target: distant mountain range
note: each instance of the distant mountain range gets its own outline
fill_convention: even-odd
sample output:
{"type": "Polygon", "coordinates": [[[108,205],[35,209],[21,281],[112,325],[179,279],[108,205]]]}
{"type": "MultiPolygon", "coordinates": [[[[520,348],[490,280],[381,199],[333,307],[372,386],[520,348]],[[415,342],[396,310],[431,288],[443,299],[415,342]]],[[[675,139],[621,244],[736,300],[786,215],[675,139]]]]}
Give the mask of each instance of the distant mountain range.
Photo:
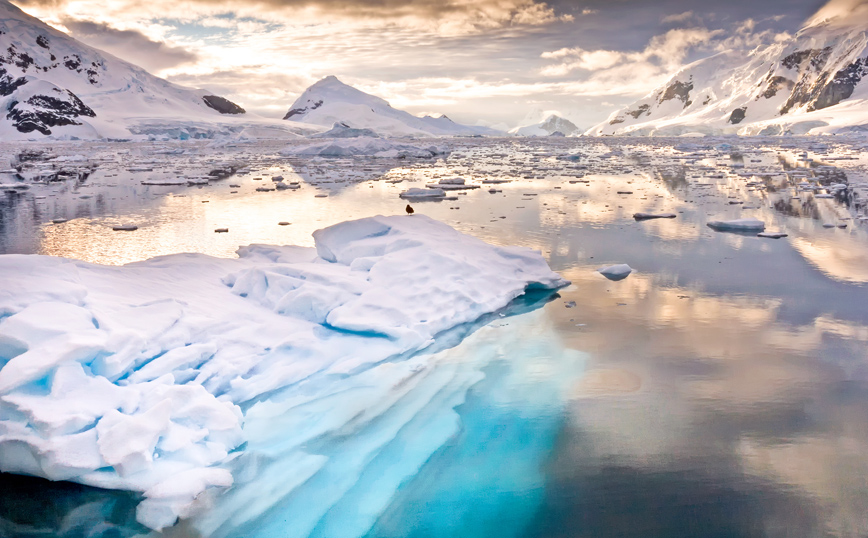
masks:
{"type": "Polygon", "coordinates": [[[387,101],[359,90],[340,81],[334,76],[328,76],[309,87],[291,106],[283,119],[330,127],[339,124],[355,129],[368,129],[382,136],[467,136],[480,135],[484,136],[501,135],[505,133],[487,127],[469,126],[456,123],[445,116],[435,117],[431,116],[417,117],[405,111],[393,108],[387,101]]]}
{"type": "Polygon", "coordinates": [[[365,134],[380,136],[469,136],[506,134],[490,128],[460,125],[444,116],[419,118],[392,107],[385,101],[344,84],[334,77],[327,77],[307,89],[283,120],[248,113],[238,104],[206,90],[187,88],[154,76],[143,69],[78,41],[25,13],[5,0],[0,1],[0,140],[20,140],[46,137],[83,139],[149,137],[163,138],[266,137],[293,137],[317,134],[343,136],[365,134]],[[343,124],[337,131],[322,132],[336,123],[343,124]]]}
{"type": "Polygon", "coordinates": [[[689,65],[647,96],[610,116],[607,120],[588,131],[589,135],[679,135],[691,133],[717,134],[768,135],[868,131],[868,84],[863,80],[868,74],[868,26],[864,20],[834,19],[814,19],[789,40],[758,48],[746,55],[742,52],[723,52],[689,65]]]}
{"type": "MultiPolygon", "coordinates": [[[[0,0],[0,141],[40,138],[209,138],[224,137],[255,138],[379,136],[386,137],[503,136],[507,133],[487,127],[462,125],[444,116],[418,117],[390,106],[387,101],[351,87],[331,75],[311,85],[291,106],[282,120],[248,113],[240,105],[206,90],[186,88],[161,79],[134,65],[82,43],[28,15],[5,0],[0,0]]],[[[868,131],[868,84],[863,80],[868,74],[868,21],[838,16],[830,18],[816,17],[789,40],[745,52],[725,51],[687,66],[641,100],[612,114],[606,121],[588,130],[586,135],[663,135],[712,134],[766,135],[868,131]]],[[[540,122],[514,128],[509,134],[520,136],[580,135],[576,125],[554,114],[540,122]]]]}

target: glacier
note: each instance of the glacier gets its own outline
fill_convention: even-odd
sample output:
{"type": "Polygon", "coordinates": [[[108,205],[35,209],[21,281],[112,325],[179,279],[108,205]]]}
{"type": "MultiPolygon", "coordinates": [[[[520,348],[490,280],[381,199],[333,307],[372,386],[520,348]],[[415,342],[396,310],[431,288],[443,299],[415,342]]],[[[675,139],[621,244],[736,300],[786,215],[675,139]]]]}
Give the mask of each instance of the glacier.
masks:
{"type": "MultiPolygon", "coordinates": [[[[363,466],[382,440],[393,437],[423,409],[437,416],[423,422],[430,430],[430,444],[417,446],[418,457],[407,460],[410,468],[421,463],[456,431],[455,407],[481,375],[477,367],[460,374],[460,364],[433,367],[434,351],[456,344],[476,325],[535,289],[547,296],[569,283],[551,270],[540,253],[526,248],[493,246],[424,216],[372,217],[339,224],[314,232],[315,247],[252,245],[238,249],[238,259],[179,253],[117,267],[37,255],[0,255],[0,470],[142,493],[136,519],[157,531],[196,514],[203,503],[217,502],[227,487],[230,494],[282,498],[301,486],[335,480],[346,485],[312,490],[330,497],[310,500],[328,507],[353,488],[352,472],[363,466]],[[274,453],[292,462],[292,472],[266,493],[244,479],[258,465],[265,469],[274,453]],[[339,447],[315,449],[324,437],[347,435],[360,425],[371,426],[339,447]]],[[[214,515],[244,522],[270,508],[249,502],[214,515]]],[[[300,521],[328,522],[301,507],[300,521]]],[[[374,500],[365,520],[382,508],[387,499],[374,500]]]]}

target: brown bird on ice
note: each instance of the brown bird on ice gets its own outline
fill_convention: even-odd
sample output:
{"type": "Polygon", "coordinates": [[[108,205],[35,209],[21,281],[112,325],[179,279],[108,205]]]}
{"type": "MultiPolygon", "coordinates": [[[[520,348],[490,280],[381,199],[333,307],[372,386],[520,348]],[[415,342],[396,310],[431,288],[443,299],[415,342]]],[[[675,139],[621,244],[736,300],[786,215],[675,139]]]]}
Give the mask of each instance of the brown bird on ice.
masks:
{"type": "Polygon", "coordinates": [[[414,212],[414,210],[408,203],[405,209],[408,215],[412,215],[414,212]]]}

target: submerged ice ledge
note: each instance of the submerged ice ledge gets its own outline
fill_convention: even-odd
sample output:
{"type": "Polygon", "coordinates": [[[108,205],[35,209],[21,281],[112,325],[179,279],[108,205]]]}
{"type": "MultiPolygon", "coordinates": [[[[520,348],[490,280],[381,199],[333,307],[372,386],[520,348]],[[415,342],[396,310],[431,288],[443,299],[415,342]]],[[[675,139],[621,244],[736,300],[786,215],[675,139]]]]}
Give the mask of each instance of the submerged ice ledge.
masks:
{"type": "Polygon", "coordinates": [[[170,255],[116,268],[44,256],[0,255],[0,470],[144,493],[137,519],[156,530],[188,515],[193,500],[209,488],[230,486],[234,479],[226,464],[246,440],[243,407],[280,389],[291,390],[336,376],[357,375],[388,358],[426,348],[437,334],[504,307],[529,288],[555,289],[568,283],[550,269],[539,252],[523,248],[492,246],[419,214],[411,217],[375,217],[339,224],[314,233],[316,248],[253,245],[239,249],[239,259],[223,259],[193,254],[170,255]]]}

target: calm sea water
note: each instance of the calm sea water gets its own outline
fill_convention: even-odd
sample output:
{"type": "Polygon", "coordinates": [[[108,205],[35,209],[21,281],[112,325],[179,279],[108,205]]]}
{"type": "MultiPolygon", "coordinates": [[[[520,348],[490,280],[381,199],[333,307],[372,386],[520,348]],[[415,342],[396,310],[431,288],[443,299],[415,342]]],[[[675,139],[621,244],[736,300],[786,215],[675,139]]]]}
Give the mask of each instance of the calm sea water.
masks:
{"type": "MultiPolygon", "coordinates": [[[[858,204],[813,196],[798,189],[799,182],[819,176],[821,183],[846,181],[859,200],[864,164],[847,144],[811,151],[812,141],[737,141],[738,148],[676,148],[680,141],[452,141],[454,155],[438,162],[355,160],[288,161],[275,155],[279,144],[212,149],[194,145],[55,146],[51,151],[100,161],[86,182],[60,182],[7,194],[0,205],[0,253],[40,253],[117,264],[188,250],[229,257],[240,244],[265,243],[312,245],[311,231],[347,219],[404,212],[398,192],[449,177],[504,180],[438,203],[413,203],[416,210],[493,243],[535,247],[573,284],[552,297],[532,297],[472,327],[447,335],[433,360],[445,382],[415,408],[415,416],[374,451],[365,438],[323,440],[316,450],[343,464],[285,496],[276,487],[291,474],[292,458],[278,459],[266,471],[241,458],[234,490],[212,500],[212,508],[165,532],[171,536],[465,537],[795,537],[868,535],[868,240],[858,204]],[[202,186],[146,186],[141,180],[198,173],[227,161],[251,168],[249,172],[202,186]],[[711,231],[707,220],[757,217],[790,236],[779,240],[711,231]],[[621,282],[606,281],[595,269],[613,263],[628,263],[635,271],[621,282]],[[256,192],[275,174],[303,185],[296,191],[256,192]],[[635,211],[674,211],[678,218],[637,222],[631,216],[635,211]],[[441,443],[437,434],[458,419],[458,432],[441,443]],[[112,224],[137,224],[136,232],[112,232],[112,224]]],[[[0,474],[0,536],[133,536],[147,531],[135,524],[136,495],[0,474]]],[[[250,453],[278,442],[279,431],[250,453]]],[[[7,158],[20,148],[5,145],[0,150],[7,158]]]]}

